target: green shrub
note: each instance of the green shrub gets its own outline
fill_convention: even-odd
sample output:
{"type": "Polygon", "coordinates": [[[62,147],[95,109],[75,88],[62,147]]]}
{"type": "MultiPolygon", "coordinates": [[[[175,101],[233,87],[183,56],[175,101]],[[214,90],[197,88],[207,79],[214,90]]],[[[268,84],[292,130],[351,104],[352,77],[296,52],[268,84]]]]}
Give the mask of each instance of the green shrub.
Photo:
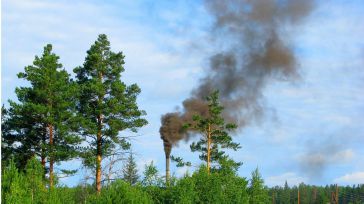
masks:
{"type": "Polygon", "coordinates": [[[142,191],[140,187],[134,187],[122,180],[117,180],[114,182],[109,186],[102,189],[101,194],[102,195],[95,195],[91,196],[88,203],[107,204],[112,204],[116,203],[121,204],[146,204],[153,203],[151,198],[150,197],[147,193],[142,191]]]}
{"type": "Polygon", "coordinates": [[[181,204],[204,203],[248,203],[249,200],[247,192],[247,181],[243,178],[238,177],[233,171],[214,171],[209,175],[206,170],[206,167],[202,166],[191,176],[186,176],[178,180],[175,184],[165,188],[154,186],[148,186],[143,189],[153,198],[154,203],[170,203],[181,204]]]}
{"type": "Polygon", "coordinates": [[[193,203],[196,199],[197,195],[195,191],[196,187],[195,186],[195,181],[190,177],[185,177],[177,181],[176,185],[172,187],[168,188],[167,187],[166,194],[165,203],[175,203],[188,204],[193,203]]]}
{"type": "Polygon", "coordinates": [[[7,203],[11,204],[20,203],[31,203],[31,198],[28,193],[24,187],[24,185],[26,181],[25,177],[17,169],[13,160],[11,160],[8,165],[4,170],[3,172],[2,179],[2,203],[7,204],[7,203]]]}
{"type": "Polygon", "coordinates": [[[248,203],[247,185],[247,181],[243,178],[241,178],[236,175],[231,173],[227,174],[218,171],[208,174],[205,167],[201,167],[198,171],[195,172],[192,176],[195,182],[195,191],[197,194],[196,198],[195,203],[248,203]]]}

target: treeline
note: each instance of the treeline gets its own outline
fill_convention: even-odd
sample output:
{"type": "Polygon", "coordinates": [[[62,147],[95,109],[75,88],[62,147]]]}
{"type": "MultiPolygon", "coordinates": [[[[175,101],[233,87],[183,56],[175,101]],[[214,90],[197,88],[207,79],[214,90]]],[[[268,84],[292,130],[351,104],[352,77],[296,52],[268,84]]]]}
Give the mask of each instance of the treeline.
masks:
{"type": "Polygon", "coordinates": [[[167,187],[164,181],[164,177],[160,175],[153,163],[146,165],[143,175],[140,179],[129,179],[137,174],[134,162],[127,162],[127,166],[123,170],[130,173],[125,173],[123,178],[119,178],[103,187],[99,195],[94,187],[95,186],[85,183],[72,188],[59,186],[50,189],[46,187],[46,182],[43,177],[43,169],[39,161],[34,157],[27,162],[25,171],[20,171],[16,168],[15,163],[11,160],[8,166],[4,167],[2,175],[2,203],[50,203],[54,204],[61,203],[69,204],[74,203],[269,203],[270,199],[268,195],[268,191],[263,185],[263,181],[257,169],[252,174],[252,179],[248,180],[237,176],[236,171],[226,163],[220,169],[209,173],[206,166],[201,166],[191,176],[187,173],[184,177],[178,179],[172,175],[167,187]],[[135,171],[127,171],[132,168],[135,171]]]}
{"type": "Polygon", "coordinates": [[[364,185],[347,186],[345,187],[332,185],[323,187],[306,185],[302,183],[298,186],[289,187],[286,181],[284,187],[277,186],[272,188],[264,187],[264,182],[257,169],[252,172],[250,179],[244,178],[237,176],[236,171],[228,165],[224,165],[218,170],[208,173],[206,166],[200,166],[191,176],[188,172],[181,178],[171,177],[168,187],[164,181],[164,177],[160,175],[156,167],[151,163],[145,166],[145,170],[142,177],[138,175],[134,159],[129,160],[123,168],[124,176],[108,184],[105,184],[99,195],[94,186],[87,183],[84,183],[72,188],[55,185],[58,186],[51,189],[46,187],[46,181],[43,177],[43,169],[40,162],[36,158],[32,158],[28,162],[24,171],[20,171],[16,168],[15,163],[11,160],[7,166],[3,167],[2,178],[2,203],[42,203],[57,204],[88,203],[207,203],[239,203],[254,204],[277,203],[286,204],[298,203],[298,189],[301,204],[316,204],[329,203],[352,204],[360,204],[364,202],[364,185]],[[333,195],[337,190],[339,202],[335,202],[333,195]]]}
{"type": "Polygon", "coordinates": [[[302,183],[297,186],[289,187],[287,181],[283,187],[278,186],[269,188],[269,196],[271,197],[272,203],[283,204],[298,203],[298,196],[301,203],[311,203],[315,204],[328,203],[353,204],[358,204],[364,203],[364,184],[349,186],[345,186],[329,185],[323,186],[307,185],[302,183]]]}

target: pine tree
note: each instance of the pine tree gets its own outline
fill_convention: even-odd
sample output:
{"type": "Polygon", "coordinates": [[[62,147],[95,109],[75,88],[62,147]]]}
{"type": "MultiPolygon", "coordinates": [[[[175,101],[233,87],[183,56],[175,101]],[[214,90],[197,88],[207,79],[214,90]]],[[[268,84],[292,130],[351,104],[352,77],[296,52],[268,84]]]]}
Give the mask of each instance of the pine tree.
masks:
{"type": "Polygon", "coordinates": [[[142,182],[143,185],[146,186],[158,185],[162,183],[162,181],[158,174],[158,170],[156,166],[154,164],[152,160],[151,163],[145,165],[145,168],[143,173],[144,175],[142,182]]]}
{"type": "Polygon", "coordinates": [[[78,110],[82,118],[81,125],[83,134],[88,137],[89,145],[85,150],[83,154],[84,160],[84,164],[95,169],[96,179],[96,188],[97,192],[101,192],[101,168],[102,158],[106,156],[118,145],[127,148],[130,146],[125,137],[118,137],[119,132],[128,129],[135,132],[138,128],[147,124],[146,120],[141,118],[146,112],[139,110],[136,102],[137,96],[140,92],[140,88],[135,84],[128,86],[120,80],[121,74],[124,70],[124,56],[122,52],[113,53],[110,49],[110,44],[106,35],[101,34],[96,41],[87,52],[87,56],[83,65],[74,69],[79,87],[80,92],[78,110]]]}
{"type": "Polygon", "coordinates": [[[285,181],[284,188],[282,194],[282,203],[287,204],[289,204],[291,199],[290,193],[290,189],[288,185],[287,181],[285,181]]]}
{"type": "Polygon", "coordinates": [[[10,101],[9,118],[8,124],[11,133],[8,137],[9,141],[22,143],[16,149],[19,153],[19,155],[26,156],[26,160],[22,159],[24,163],[35,154],[41,156],[41,164],[45,169],[45,159],[49,158],[49,186],[53,188],[54,178],[54,163],[58,161],[62,161],[73,158],[77,155],[76,145],[81,141],[79,137],[72,133],[73,118],[75,103],[75,87],[71,81],[69,75],[59,62],[59,58],[56,54],[52,53],[52,45],[49,44],[44,47],[43,53],[41,57],[36,56],[33,65],[25,67],[25,71],[18,74],[19,78],[29,81],[31,85],[30,87],[22,87],[16,88],[16,93],[20,104],[10,101]]]}
{"type": "Polygon", "coordinates": [[[268,192],[265,188],[264,186],[264,182],[259,172],[258,168],[256,168],[252,173],[252,178],[250,182],[250,185],[248,189],[248,192],[250,196],[249,203],[254,204],[262,204],[269,203],[269,199],[268,192]]]}
{"type": "MultiPolygon", "coordinates": [[[[224,119],[222,116],[223,106],[220,105],[219,100],[219,95],[218,91],[214,91],[211,95],[207,97],[207,101],[209,113],[209,117],[203,117],[199,115],[195,115],[193,118],[194,124],[188,125],[195,131],[196,131],[202,135],[201,139],[197,142],[193,142],[190,147],[192,152],[196,151],[201,152],[200,159],[206,161],[207,165],[207,170],[210,174],[211,163],[215,162],[219,162],[219,160],[228,160],[227,156],[223,150],[224,149],[231,149],[236,150],[240,148],[239,144],[233,142],[231,137],[228,132],[234,130],[237,126],[232,123],[225,123],[224,119]]],[[[235,161],[234,166],[239,166],[242,164],[235,161]]]]}
{"type": "Polygon", "coordinates": [[[10,159],[8,164],[6,165],[8,166],[2,166],[1,185],[1,203],[31,203],[31,199],[29,197],[28,193],[24,187],[25,182],[26,184],[26,180],[25,178],[21,172],[19,172],[13,159],[10,159]]]}
{"type": "Polygon", "coordinates": [[[39,161],[34,157],[33,156],[28,162],[26,166],[25,177],[25,183],[23,187],[24,188],[28,191],[31,196],[32,203],[38,203],[43,202],[47,191],[45,187],[43,178],[44,170],[41,165],[39,161]]]}
{"type": "Polygon", "coordinates": [[[16,92],[18,96],[19,104],[9,100],[10,105],[9,109],[7,109],[2,122],[3,129],[2,130],[2,149],[5,154],[2,154],[2,160],[5,161],[13,158],[17,168],[22,171],[24,170],[28,160],[35,155],[36,155],[42,158],[42,163],[45,170],[45,153],[44,149],[45,145],[45,128],[43,128],[42,122],[41,115],[34,111],[34,103],[30,102],[34,99],[27,98],[26,100],[19,92],[19,90],[17,87],[16,92]]]}
{"type": "MultiPolygon", "coordinates": [[[[8,116],[8,110],[4,107],[6,106],[2,105],[1,112],[1,166],[5,167],[6,166],[7,166],[6,162],[10,161],[12,153],[12,148],[10,144],[12,142],[8,141],[8,136],[10,135],[9,131],[8,116]]],[[[2,168],[2,169],[3,170],[5,168],[2,168]]]]}
{"type": "Polygon", "coordinates": [[[130,154],[125,164],[124,165],[122,170],[123,174],[123,179],[131,185],[133,185],[138,182],[139,178],[137,167],[133,154],[134,153],[130,153],[130,154]]]}

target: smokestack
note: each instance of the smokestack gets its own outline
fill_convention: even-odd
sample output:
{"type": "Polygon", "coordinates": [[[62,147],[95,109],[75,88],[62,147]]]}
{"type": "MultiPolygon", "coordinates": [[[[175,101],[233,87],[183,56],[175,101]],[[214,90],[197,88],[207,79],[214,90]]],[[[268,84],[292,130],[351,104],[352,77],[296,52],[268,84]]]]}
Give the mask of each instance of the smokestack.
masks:
{"type": "Polygon", "coordinates": [[[166,185],[169,186],[170,176],[170,155],[172,147],[172,146],[167,140],[163,140],[164,148],[166,163],[166,185]]]}
{"type": "Polygon", "coordinates": [[[165,154],[166,162],[166,183],[167,187],[169,185],[170,175],[170,156],[172,149],[172,145],[176,144],[178,141],[185,137],[184,134],[185,134],[183,130],[183,121],[179,113],[175,112],[176,113],[169,113],[162,116],[161,120],[164,125],[160,128],[160,132],[161,138],[163,141],[164,150],[165,154]]]}

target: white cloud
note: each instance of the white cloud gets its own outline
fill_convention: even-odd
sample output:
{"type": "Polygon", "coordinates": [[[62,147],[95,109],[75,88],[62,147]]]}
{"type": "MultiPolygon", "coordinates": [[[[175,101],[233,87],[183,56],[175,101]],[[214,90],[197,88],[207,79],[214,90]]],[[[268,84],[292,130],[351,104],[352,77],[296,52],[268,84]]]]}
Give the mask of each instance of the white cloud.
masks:
{"type": "MultiPolygon", "coordinates": [[[[180,53],[171,53],[170,48],[181,48],[181,40],[187,40],[161,30],[156,32],[153,24],[137,22],[146,17],[129,13],[128,7],[133,7],[134,10],[141,9],[126,3],[116,3],[112,6],[106,3],[98,4],[91,2],[76,2],[71,4],[66,1],[44,1],[34,0],[30,6],[25,0],[4,1],[3,35],[3,45],[2,50],[4,54],[3,73],[5,77],[13,76],[20,71],[27,65],[31,63],[35,55],[41,53],[42,46],[48,43],[54,44],[54,52],[61,56],[60,61],[71,74],[73,68],[82,64],[87,49],[100,33],[108,33],[112,50],[123,51],[126,56],[126,70],[124,74],[126,82],[137,83],[147,95],[150,101],[163,97],[171,100],[189,92],[193,85],[200,68],[200,56],[184,56],[180,53]],[[126,10],[120,14],[118,8],[126,10]]],[[[8,84],[5,80],[3,85],[13,92],[17,82],[8,84]]],[[[4,99],[11,94],[3,94],[4,99]]]]}
{"type": "Polygon", "coordinates": [[[361,184],[364,184],[364,171],[360,171],[362,172],[357,172],[346,174],[343,176],[339,177],[335,179],[334,178],[334,183],[337,183],[343,185],[361,184]]]}
{"type": "Polygon", "coordinates": [[[280,175],[267,177],[265,180],[265,184],[268,186],[274,186],[278,185],[279,186],[283,186],[285,182],[286,180],[289,186],[298,185],[298,184],[304,182],[305,184],[308,180],[307,178],[299,176],[296,173],[292,172],[287,172],[280,175]]]}

